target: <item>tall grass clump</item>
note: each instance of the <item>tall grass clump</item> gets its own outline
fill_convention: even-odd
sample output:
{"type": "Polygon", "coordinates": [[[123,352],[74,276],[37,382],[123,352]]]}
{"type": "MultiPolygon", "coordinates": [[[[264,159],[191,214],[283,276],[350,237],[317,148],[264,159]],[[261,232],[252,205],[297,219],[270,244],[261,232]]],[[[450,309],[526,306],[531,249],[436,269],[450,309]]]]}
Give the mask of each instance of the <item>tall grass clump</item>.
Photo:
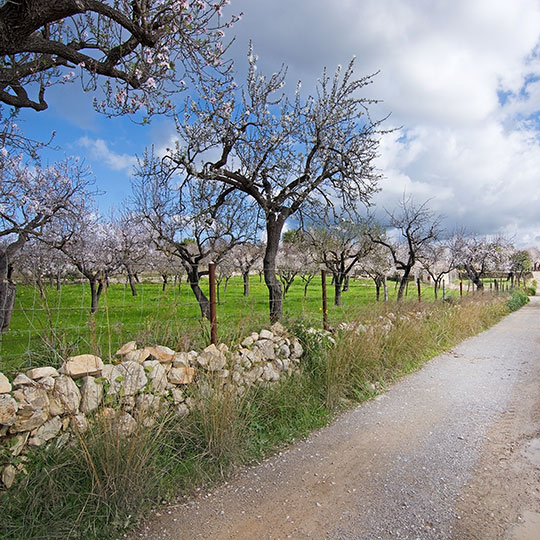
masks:
{"type": "Polygon", "coordinates": [[[19,475],[17,484],[8,491],[0,494],[0,537],[12,540],[97,539],[113,538],[115,534],[132,527],[137,517],[149,509],[152,503],[170,487],[167,482],[170,471],[183,456],[183,448],[177,444],[182,438],[171,415],[166,415],[149,426],[139,423],[135,432],[129,436],[124,435],[120,424],[111,422],[110,418],[103,415],[94,421],[85,433],[78,433],[69,443],[52,445],[32,452],[26,465],[28,475],[19,475]]]}
{"type": "Polygon", "coordinates": [[[515,311],[521,307],[529,302],[528,292],[520,289],[515,289],[510,292],[510,297],[507,302],[507,306],[510,312],[515,311]]]}
{"type": "Polygon", "coordinates": [[[503,298],[486,295],[459,301],[444,302],[437,304],[402,303],[391,306],[378,306],[365,312],[361,320],[351,324],[352,331],[343,331],[337,336],[335,348],[326,352],[326,403],[330,408],[337,409],[351,401],[358,402],[370,397],[379,389],[400,376],[416,369],[433,356],[453,346],[466,338],[486,329],[508,313],[509,308],[503,298]]]}

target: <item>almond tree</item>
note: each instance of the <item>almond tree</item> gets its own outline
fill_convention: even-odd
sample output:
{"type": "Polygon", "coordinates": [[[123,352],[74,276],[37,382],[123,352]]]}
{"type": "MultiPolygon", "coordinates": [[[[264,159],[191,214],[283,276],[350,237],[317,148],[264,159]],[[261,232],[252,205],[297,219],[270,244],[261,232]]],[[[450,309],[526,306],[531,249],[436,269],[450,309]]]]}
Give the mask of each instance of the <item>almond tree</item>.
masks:
{"type": "Polygon", "coordinates": [[[184,87],[186,77],[205,77],[209,66],[220,72],[226,72],[231,65],[222,61],[224,30],[232,25],[239,17],[234,16],[226,20],[222,16],[222,8],[229,0],[136,0],[132,1],[102,0],[27,0],[0,2],[0,102],[16,108],[30,108],[40,112],[48,107],[45,94],[48,87],[80,78],[85,91],[101,90],[94,100],[94,108],[109,115],[132,113],[142,108],[147,116],[169,111],[171,107],[170,96],[184,87]]]}
{"type": "Polygon", "coordinates": [[[84,207],[90,184],[88,169],[79,160],[69,158],[48,167],[26,166],[21,155],[15,155],[5,152],[0,162],[0,239],[4,240],[0,248],[0,331],[7,331],[15,298],[16,286],[12,283],[6,282],[8,268],[13,257],[31,237],[40,236],[44,226],[55,220],[66,219],[79,214],[84,207]]]}
{"type": "Polygon", "coordinates": [[[415,204],[411,198],[404,197],[397,210],[389,214],[389,225],[396,234],[395,240],[388,236],[369,233],[371,240],[375,243],[386,247],[389,251],[396,269],[403,272],[401,278],[397,298],[398,302],[402,299],[412,269],[419,257],[428,247],[432,243],[438,240],[440,232],[440,219],[427,206],[427,201],[420,205],[415,204]]]}
{"type": "Polygon", "coordinates": [[[262,257],[264,250],[264,246],[260,244],[249,242],[233,247],[231,254],[234,266],[240,270],[243,281],[243,296],[245,297],[249,296],[249,276],[251,270],[262,257]]]}
{"type": "Polygon", "coordinates": [[[372,247],[366,255],[358,263],[358,268],[360,272],[371,278],[374,282],[376,289],[376,301],[380,301],[380,292],[385,282],[385,278],[393,266],[388,249],[384,246],[380,244],[373,244],[372,247]]]}
{"type": "Polygon", "coordinates": [[[419,262],[433,280],[434,288],[434,294],[436,300],[438,297],[438,291],[444,277],[457,267],[456,251],[454,243],[455,238],[451,238],[443,242],[435,242],[428,245],[418,256],[419,262]]]}
{"type": "Polygon", "coordinates": [[[342,290],[348,277],[359,260],[366,256],[372,248],[372,243],[367,233],[366,224],[354,222],[343,219],[330,219],[326,217],[317,227],[309,228],[306,233],[316,252],[319,260],[332,274],[334,289],[334,305],[340,306],[342,302],[342,290]]]}
{"type": "Polygon", "coordinates": [[[169,155],[169,160],[191,179],[197,179],[245,194],[253,200],[265,219],[266,247],[263,264],[265,281],[269,292],[270,320],[275,321],[282,316],[282,287],[276,276],[276,260],[282,231],[287,219],[297,213],[311,214],[325,207],[338,205],[353,211],[360,203],[369,201],[379,177],[374,165],[380,132],[380,121],[371,120],[369,108],[376,101],[360,95],[373,81],[373,75],[355,79],[353,61],[344,69],[338,68],[334,76],[329,76],[325,70],[318,81],[315,94],[305,99],[301,98],[300,83],[292,100],[281,93],[285,82],[285,68],[267,78],[257,72],[256,58],[250,49],[247,83],[240,93],[225,81],[221,88],[202,87],[200,98],[187,103],[184,117],[178,124],[180,144],[169,155]]]}
{"type": "Polygon", "coordinates": [[[501,236],[491,237],[486,237],[474,234],[468,236],[462,231],[455,235],[454,243],[456,252],[456,258],[459,266],[466,272],[468,277],[478,290],[484,289],[482,279],[488,273],[502,268],[507,265],[511,250],[511,246],[509,242],[501,236]]]}
{"type": "Polygon", "coordinates": [[[208,274],[208,270],[201,267],[211,261],[217,264],[234,246],[253,240],[256,228],[256,215],[246,197],[218,183],[210,183],[200,178],[187,182],[177,176],[174,169],[167,169],[153,155],[147,154],[140,165],[138,180],[133,187],[133,205],[148,229],[157,248],[179,259],[187,274],[190,286],[200,307],[202,316],[209,319],[210,309],[209,300],[200,287],[200,278],[208,274]]]}
{"type": "Polygon", "coordinates": [[[89,283],[91,294],[90,312],[93,314],[97,312],[100,298],[104,289],[107,285],[108,276],[118,269],[119,263],[117,256],[117,242],[111,224],[104,222],[97,213],[88,210],[68,220],[58,220],[44,232],[41,240],[64,254],[67,259],[89,283]]]}

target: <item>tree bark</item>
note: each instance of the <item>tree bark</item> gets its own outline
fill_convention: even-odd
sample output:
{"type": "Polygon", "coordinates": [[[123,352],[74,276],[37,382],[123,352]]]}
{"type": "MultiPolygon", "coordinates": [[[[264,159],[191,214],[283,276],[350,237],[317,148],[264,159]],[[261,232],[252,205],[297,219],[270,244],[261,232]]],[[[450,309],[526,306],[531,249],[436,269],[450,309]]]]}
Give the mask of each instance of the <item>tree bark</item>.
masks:
{"type": "Polygon", "coordinates": [[[408,284],[408,280],[410,273],[411,268],[404,268],[404,273],[401,279],[397,296],[397,301],[401,301],[405,292],[406,288],[408,284]]]}
{"type": "Polygon", "coordinates": [[[210,302],[201,289],[199,284],[200,278],[198,271],[198,267],[194,268],[191,268],[188,274],[189,283],[192,290],[196,298],[200,308],[202,317],[210,320],[210,302]]]}
{"type": "Polygon", "coordinates": [[[276,218],[273,214],[267,216],[266,226],[267,240],[265,253],[263,261],[263,270],[265,282],[269,293],[269,308],[270,322],[273,323],[278,321],[282,317],[283,309],[282,288],[280,283],[276,276],[276,261],[282,229],[286,218],[281,216],[276,218]]]}
{"type": "Polygon", "coordinates": [[[98,310],[99,297],[100,297],[103,286],[101,282],[98,283],[98,278],[88,278],[90,283],[91,293],[91,313],[93,314],[97,312],[98,310]]]}
{"type": "Polygon", "coordinates": [[[162,292],[165,292],[166,290],[167,285],[168,281],[168,275],[164,274],[161,275],[163,281],[162,288],[162,292]]]}
{"type": "Polygon", "coordinates": [[[134,275],[132,273],[128,272],[128,279],[132,294],[132,296],[137,296],[138,293],[137,292],[136,288],[134,275]]]}
{"type": "Polygon", "coordinates": [[[249,271],[242,273],[243,281],[243,296],[248,298],[249,294],[249,271]]]}
{"type": "Polygon", "coordinates": [[[4,333],[8,330],[14,305],[15,296],[16,294],[16,286],[12,283],[0,280],[0,333],[4,333]]]}
{"type": "Polygon", "coordinates": [[[334,306],[342,306],[342,286],[344,281],[344,277],[341,273],[337,274],[333,274],[334,296],[334,306]]]}

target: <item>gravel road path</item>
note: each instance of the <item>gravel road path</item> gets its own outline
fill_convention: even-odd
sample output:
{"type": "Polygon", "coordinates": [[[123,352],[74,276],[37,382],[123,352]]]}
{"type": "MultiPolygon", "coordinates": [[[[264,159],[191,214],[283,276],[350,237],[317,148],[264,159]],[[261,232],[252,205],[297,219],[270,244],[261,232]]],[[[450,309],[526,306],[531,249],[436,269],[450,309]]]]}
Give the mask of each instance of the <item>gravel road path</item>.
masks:
{"type": "Polygon", "coordinates": [[[531,303],[482,334],[433,359],[420,371],[404,378],[379,397],[343,415],[332,424],[259,465],[239,472],[230,482],[183,504],[159,510],[133,538],[152,540],[240,540],[285,539],[370,540],[375,539],[540,540],[540,297],[533,297],[531,303]]]}

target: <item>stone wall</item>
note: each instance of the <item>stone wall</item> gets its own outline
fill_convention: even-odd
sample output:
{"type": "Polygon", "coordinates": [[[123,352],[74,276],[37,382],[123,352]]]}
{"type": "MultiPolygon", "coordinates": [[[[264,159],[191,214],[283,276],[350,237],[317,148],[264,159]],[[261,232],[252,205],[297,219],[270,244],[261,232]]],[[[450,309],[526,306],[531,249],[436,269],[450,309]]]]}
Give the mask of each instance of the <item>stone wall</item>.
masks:
{"type": "Polygon", "coordinates": [[[0,372],[0,472],[1,484],[4,489],[11,487],[19,470],[24,470],[25,457],[32,449],[55,441],[65,443],[77,432],[84,432],[95,414],[104,415],[112,421],[121,436],[128,436],[137,428],[137,422],[150,419],[164,409],[172,407],[180,417],[187,415],[194,404],[189,395],[189,387],[208,373],[233,387],[240,394],[253,384],[270,384],[298,369],[303,350],[297,339],[289,334],[281,324],[277,323],[268,330],[262,330],[247,337],[240,344],[229,349],[226,345],[211,345],[200,352],[177,352],[160,345],[141,348],[133,341],[125,344],[116,353],[115,363],[104,364],[99,357],[87,354],[67,358],[59,369],[52,367],[38,367],[19,374],[11,382],[0,372]]]}

